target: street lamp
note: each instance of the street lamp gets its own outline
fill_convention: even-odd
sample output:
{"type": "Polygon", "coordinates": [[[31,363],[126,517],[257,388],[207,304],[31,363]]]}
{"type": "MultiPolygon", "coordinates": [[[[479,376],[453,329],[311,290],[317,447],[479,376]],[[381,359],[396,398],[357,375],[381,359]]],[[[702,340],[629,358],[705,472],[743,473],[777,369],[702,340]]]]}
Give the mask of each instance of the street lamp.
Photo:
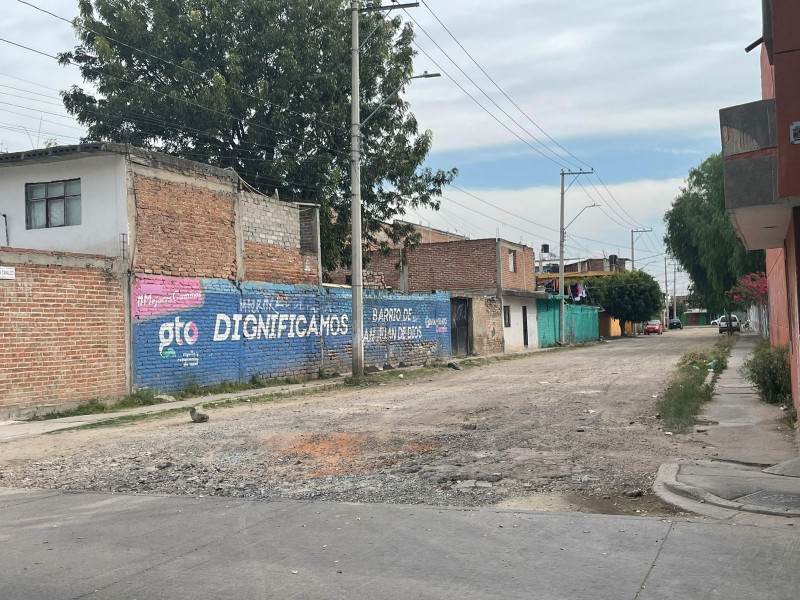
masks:
{"type": "Polygon", "coordinates": [[[428,73],[426,70],[423,74],[409,77],[405,80],[390,94],[361,122],[359,126],[362,127],[394,96],[410,81],[416,79],[424,79],[441,77],[441,73],[428,73]]]}
{"type": "Polygon", "coordinates": [[[426,73],[410,77],[385,99],[379,105],[362,123],[360,119],[360,71],[359,14],[361,10],[368,11],[391,10],[408,6],[415,6],[419,3],[405,5],[399,4],[385,7],[377,6],[360,9],[359,0],[351,0],[352,20],[352,46],[351,50],[352,66],[351,137],[351,236],[352,253],[351,258],[352,320],[352,377],[362,377],[364,372],[363,305],[362,233],[362,215],[360,171],[361,163],[361,127],[392,97],[396,94],[412,79],[439,77],[439,73],[426,73]]]}

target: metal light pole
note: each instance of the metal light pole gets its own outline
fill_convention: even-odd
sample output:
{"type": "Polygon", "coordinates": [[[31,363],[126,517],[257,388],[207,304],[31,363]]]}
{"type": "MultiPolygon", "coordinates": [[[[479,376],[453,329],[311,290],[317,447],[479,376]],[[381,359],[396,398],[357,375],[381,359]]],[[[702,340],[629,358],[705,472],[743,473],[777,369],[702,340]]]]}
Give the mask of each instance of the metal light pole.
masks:
{"type": "Polygon", "coordinates": [[[419,7],[419,2],[404,4],[395,4],[386,7],[376,6],[361,8],[359,0],[351,0],[352,26],[352,45],[351,52],[352,74],[351,127],[351,242],[352,249],[351,264],[352,307],[352,377],[362,377],[364,372],[363,315],[362,223],[362,212],[360,170],[361,163],[360,80],[360,49],[359,22],[360,12],[388,11],[401,8],[419,7]]]}
{"type": "Polygon", "coordinates": [[[565,293],[564,270],[564,253],[565,231],[564,217],[565,211],[565,186],[564,179],[566,175],[576,176],[592,174],[593,170],[589,172],[581,171],[572,172],[561,169],[561,179],[560,212],[559,273],[560,309],[560,319],[559,342],[561,346],[565,345],[565,293]]]}

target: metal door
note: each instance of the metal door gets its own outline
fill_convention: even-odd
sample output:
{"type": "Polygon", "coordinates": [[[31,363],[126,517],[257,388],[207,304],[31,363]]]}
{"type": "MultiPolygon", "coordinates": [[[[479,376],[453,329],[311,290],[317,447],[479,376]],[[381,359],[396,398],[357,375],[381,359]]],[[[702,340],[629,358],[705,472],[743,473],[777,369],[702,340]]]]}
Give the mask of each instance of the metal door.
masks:
{"type": "Polygon", "coordinates": [[[454,356],[465,356],[469,354],[469,299],[461,298],[451,298],[451,351],[454,356]]]}
{"type": "Polygon", "coordinates": [[[523,332],[524,346],[528,347],[529,344],[528,329],[527,306],[522,305],[522,318],[523,332]]]}

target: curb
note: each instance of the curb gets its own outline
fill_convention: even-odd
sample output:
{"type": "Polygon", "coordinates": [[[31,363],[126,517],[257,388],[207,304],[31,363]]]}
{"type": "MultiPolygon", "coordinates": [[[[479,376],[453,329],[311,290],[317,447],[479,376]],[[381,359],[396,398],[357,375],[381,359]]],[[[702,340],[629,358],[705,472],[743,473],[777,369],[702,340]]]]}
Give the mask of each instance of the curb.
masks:
{"type": "Polygon", "coordinates": [[[677,481],[677,477],[680,467],[680,463],[667,463],[660,466],[653,485],[653,491],[663,500],[671,504],[675,504],[682,508],[703,514],[703,510],[698,510],[697,505],[709,505],[738,513],[743,512],[773,516],[793,518],[800,517],[800,510],[779,510],[758,505],[743,504],[721,498],[701,488],[677,481]],[[689,502],[675,502],[675,495],[689,500],[689,502]]]}
{"type": "Polygon", "coordinates": [[[344,382],[343,377],[332,380],[321,381],[283,386],[277,386],[197,397],[116,411],[35,421],[6,421],[0,427],[0,444],[8,442],[37,436],[91,424],[104,422],[127,416],[157,414],[177,409],[185,409],[196,405],[210,406],[231,401],[246,401],[250,398],[260,398],[283,394],[290,394],[342,386],[344,382]],[[27,428],[31,431],[18,432],[12,435],[4,427],[27,428]]]}

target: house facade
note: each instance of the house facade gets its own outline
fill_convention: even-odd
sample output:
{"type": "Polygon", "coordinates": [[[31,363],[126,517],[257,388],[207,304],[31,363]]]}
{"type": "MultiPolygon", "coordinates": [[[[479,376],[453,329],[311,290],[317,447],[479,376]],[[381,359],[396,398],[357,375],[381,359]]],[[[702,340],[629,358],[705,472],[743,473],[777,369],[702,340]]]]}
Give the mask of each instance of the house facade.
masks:
{"type": "MultiPolygon", "coordinates": [[[[317,208],[245,191],[237,173],[119,144],[87,144],[0,155],[0,213],[4,216],[3,244],[0,248],[0,415],[43,410],[93,399],[120,397],[141,386],[166,391],[195,385],[292,375],[314,377],[323,372],[347,372],[351,361],[351,290],[321,285],[317,208]]],[[[416,364],[450,355],[450,301],[446,292],[404,295],[376,291],[365,295],[365,364],[416,364]]]]}
{"type": "MultiPolygon", "coordinates": [[[[517,352],[555,345],[558,337],[560,303],[537,285],[534,252],[530,247],[501,239],[461,239],[450,241],[423,243],[408,249],[395,249],[387,253],[367,252],[366,271],[373,281],[381,281],[386,287],[406,293],[418,293],[433,290],[447,290],[451,297],[451,348],[454,355],[484,355],[507,352],[517,352]]],[[[571,342],[581,342],[599,338],[597,310],[567,306],[567,339],[571,342]]],[[[350,273],[338,270],[330,276],[336,281],[345,282],[350,273]]]]}
{"type": "Polygon", "coordinates": [[[800,5],[792,0],[763,0],[763,29],[761,41],[761,100],[720,110],[720,119],[724,169],[726,208],[736,232],[748,250],[762,249],[766,251],[766,268],[769,292],[768,315],[759,313],[757,321],[762,331],[768,331],[772,345],[789,345],[794,405],[800,409],[800,318],[798,270],[800,266],[800,35],[800,5]]]}

